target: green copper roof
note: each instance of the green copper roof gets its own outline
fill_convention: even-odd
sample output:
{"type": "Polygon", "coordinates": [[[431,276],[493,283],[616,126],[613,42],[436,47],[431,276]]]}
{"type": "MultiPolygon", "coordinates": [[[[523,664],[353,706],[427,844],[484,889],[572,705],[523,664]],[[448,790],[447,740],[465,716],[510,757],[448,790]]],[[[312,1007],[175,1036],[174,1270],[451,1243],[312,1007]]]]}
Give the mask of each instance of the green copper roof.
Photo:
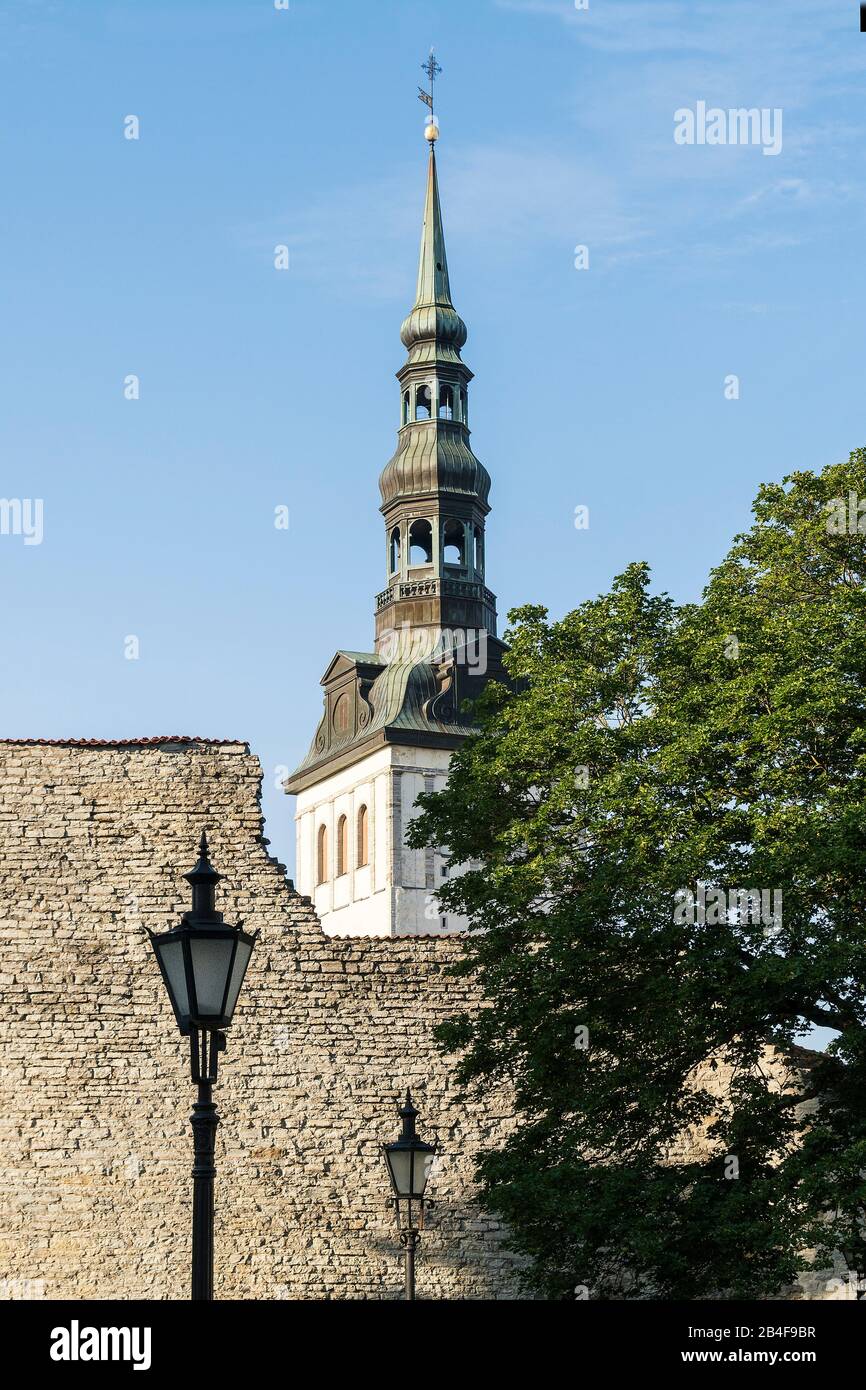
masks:
{"type": "Polygon", "coordinates": [[[415,658],[400,659],[387,663],[369,653],[362,653],[355,665],[378,662],[383,668],[371,685],[367,698],[368,713],[355,729],[338,738],[328,738],[327,713],[323,718],[306,756],[289,779],[289,783],[321,765],[326,765],[354,747],[367,744],[375,735],[402,732],[412,734],[452,736],[470,731],[459,715],[444,712],[449,707],[432,665],[426,660],[415,658]]]}
{"type": "Polygon", "coordinates": [[[375,652],[361,651],[355,651],[344,649],[339,649],[337,655],[341,655],[345,657],[356,664],[361,664],[380,665],[384,664],[379,654],[375,652]]]}
{"type": "Polygon", "coordinates": [[[475,498],[485,511],[489,510],[490,474],[471,450],[464,429],[457,423],[441,420],[427,420],[402,430],[399,435],[397,449],[380,476],[379,484],[383,508],[401,497],[426,496],[435,493],[475,498]]]}

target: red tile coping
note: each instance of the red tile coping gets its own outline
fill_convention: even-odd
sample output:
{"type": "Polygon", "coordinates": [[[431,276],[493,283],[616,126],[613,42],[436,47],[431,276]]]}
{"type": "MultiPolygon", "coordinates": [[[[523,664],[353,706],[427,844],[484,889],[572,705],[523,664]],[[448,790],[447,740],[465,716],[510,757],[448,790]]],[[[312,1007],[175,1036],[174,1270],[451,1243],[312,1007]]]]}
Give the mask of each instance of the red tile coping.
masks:
{"type": "Polygon", "coordinates": [[[215,745],[247,744],[248,740],[179,735],[155,736],[110,739],[100,738],[7,738],[0,736],[0,744],[24,746],[29,745],[91,747],[124,747],[146,745],[201,743],[215,745]]]}

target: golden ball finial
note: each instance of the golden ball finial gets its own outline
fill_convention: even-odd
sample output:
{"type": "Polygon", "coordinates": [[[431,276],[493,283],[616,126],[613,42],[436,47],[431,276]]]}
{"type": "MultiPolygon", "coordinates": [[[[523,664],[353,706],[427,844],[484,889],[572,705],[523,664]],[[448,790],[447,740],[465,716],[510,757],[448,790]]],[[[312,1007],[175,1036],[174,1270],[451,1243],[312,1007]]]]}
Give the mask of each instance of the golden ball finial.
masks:
{"type": "Polygon", "coordinates": [[[431,121],[425,126],[424,137],[429,143],[433,144],[439,137],[439,131],[438,124],[433,121],[431,121]]]}

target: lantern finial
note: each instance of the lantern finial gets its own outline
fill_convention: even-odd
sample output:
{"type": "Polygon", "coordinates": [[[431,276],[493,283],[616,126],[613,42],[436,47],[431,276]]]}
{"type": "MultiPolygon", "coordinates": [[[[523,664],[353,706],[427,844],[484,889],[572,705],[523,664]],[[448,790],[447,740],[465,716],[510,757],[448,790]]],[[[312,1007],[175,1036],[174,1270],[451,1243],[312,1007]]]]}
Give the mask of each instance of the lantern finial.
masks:
{"type": "Polygon", "coordinates": [[[215,912],[215,892],[217,883],[221,880],[222,875],[217,872],[210,861],[206,832],[203,831],[200,839],[199,858],[192,870],[183,877],[192,885],[192,915],[209,920],[221,920],[221,915],[215,912]]]}
{"type": "Polygon", "coordinates": [[[416,1137],[416,1131],[415,1122],[419,1113],[412,1101],[410,1090],[407,1086],[405,1101],[403,1106],[398,1109],[399,1116],[402,1121],[402,1139],[412,1139],[416,1137]]]}

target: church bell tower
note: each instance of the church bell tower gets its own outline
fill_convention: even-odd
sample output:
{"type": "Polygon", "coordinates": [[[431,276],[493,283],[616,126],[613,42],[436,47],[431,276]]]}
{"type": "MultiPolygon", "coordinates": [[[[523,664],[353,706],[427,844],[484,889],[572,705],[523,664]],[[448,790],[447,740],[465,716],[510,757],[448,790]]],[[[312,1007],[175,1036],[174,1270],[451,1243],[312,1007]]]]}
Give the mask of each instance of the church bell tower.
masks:
{"type": "Polygon", "coordinates": [[[400,424],[396,451],[379,479],[387,542],[388,587],[377,598],[376,631],[378,649],[385,634],[410,628],[438,631],[466,628],[496,634],[495,596],[484,585],[484,535],[491,478],[469,445],[469,384],[474,376],[459,354],[467,339],[467,328],[452,304],[439,196],[435,144],[431,138],[416,300],[400,331],[409,356],[397,375],[400,386],[400,424]]]}
{"type": "Polygon", "coordinates": [[[469,402],[472,373],[460,357],[468,331],[452,303],[439,194],[435,147],[439,132],[432,110],[432,80],[439,69],[432,54],[426,65],[431,92],[420,92],[431,113],[425,132],[429,151],[416,300],[400,331],[407,358],[399,372],[399,420],[397,448],[379,478],[386,556],[386,584],[375,603],[375,648],[372,652],[338,651],[323,675],[324,711],[307,757],[285,783],[286,792],[296,795],[297,887],[312,899],[326,933],[344,935],[415,935],[459,931],[466,922],[442,914],[435,892],[445,873],[443,857],[433,850],[410,850],[403,839],[419,793],[444,788],[450,756],[472,726],[464,703],[477,697],[487,680],[501,678],[503,645],[497,637],[495,597],[485,584],[485,531],[491,477],[469,447],[469,402]]]}

